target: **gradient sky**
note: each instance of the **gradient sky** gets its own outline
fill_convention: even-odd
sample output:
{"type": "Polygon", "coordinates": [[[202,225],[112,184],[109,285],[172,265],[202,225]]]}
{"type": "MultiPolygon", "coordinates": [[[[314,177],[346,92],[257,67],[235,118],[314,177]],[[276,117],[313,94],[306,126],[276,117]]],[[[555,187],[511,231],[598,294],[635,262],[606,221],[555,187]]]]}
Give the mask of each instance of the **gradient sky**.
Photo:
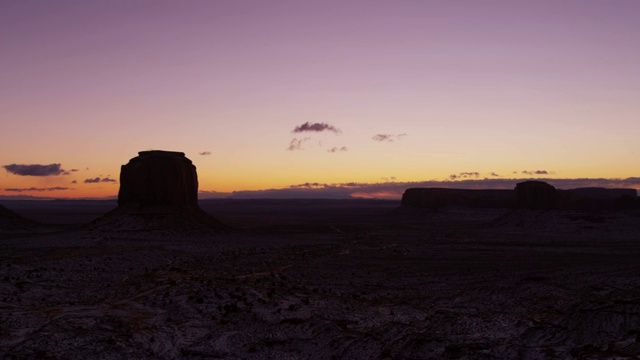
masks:
{"type": "Polygon", "coordinates": [[[621,179],[639,176],[640,165],[640,0],[595,1],[453,1],[17,1],[0,1],[0,167],[0,194],[64,197],[98,197],[118,194],[119,167],[142,150],[157,149],[183,151],[197,165],[201,190],[224,192],[288,187],[294,184],[478,179],[546,177],[562,179],[587,178],[621,179]],[[11,165],[61,164],[57,176],[20,176],[5,167],[11,165]],[[332,126],[324,131],[293,131],[305,123],[332,126]]]}

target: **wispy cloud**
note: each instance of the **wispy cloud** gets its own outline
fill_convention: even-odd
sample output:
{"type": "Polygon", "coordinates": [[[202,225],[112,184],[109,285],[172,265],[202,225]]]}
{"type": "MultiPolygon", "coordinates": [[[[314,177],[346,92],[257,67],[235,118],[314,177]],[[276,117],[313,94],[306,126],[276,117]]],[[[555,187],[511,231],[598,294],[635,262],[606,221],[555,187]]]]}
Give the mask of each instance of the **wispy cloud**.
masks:
{"type": "Polygon", "coordinates": [[[98,177],[94,178],[86,179],[85,178],[84,183],[115,183],[118,182],[114,179],[112,179],[107,177],[103,178],[98,177]]]}
{"type": "Polygon", "coordinates": [[[209,151],[202,151],[204,152],[199,152],[198,154],[203,156],[207,156],[211,155],[211,152],[209,151]]]}
{"type": "Polygon", "coordinates": [[[312,132],[319,132],[328,131],[336,133],[336,134],[342,132],[338,128],[326,123],[313,123],[305,122],[305,123],[294,128],[293,133],[312,132]]]}
{"type": "Polygon", "coordinates": [[[407,135],[406,133],[401,133],[403,134],[396,134],[398,135],[392,134],[377,134],[372,137],[373,140],[380,142],[393,142],[399,140],[403,137],[407,135]]]}
{"type": "Polygon", "coordinates": [[[521,174],[530,175],[547,175],[552,173],[546,170],[535,170],[533,171],[525,170],[521,172],[523,173],[521,174]]]}
{"type": "Polygon", "coordinates": [[[338,152],[343,152],[348,151],[348,148],[345,146],[341,146],[343,147],[333,147],[327,150],[327,152],[333,153],[338,152]]]}
{"type": "Polygon", "coordinates": [[[38,188],[34,187],[31,187],[29,188],[5,188],[4,190],[8,192],[40,192],[53,191],[74,190],[73,188],[61,187],[38,188]]]}
{"type": "Polygon", "coordinates": [[[291,140],[290,144],[287,148],[288,151],[301,150],[302,148],[302,144],[307,141],[311,139],[310,137],[306,137],[306,138],[299,139],[295,138],[291,140]]]}
{"type": "Polygon", "coordinates": [[[55,176],[69,173],[62,169],[60,163],[55,163],[53,164],[44,165],[38,164],[12,164],[3,166],[7,172],[17,175],[22,176],[55,176]]]}
{"type": "Polygon", "coordinates": [[[480,174],[479,172],[462,172],[458,174],[452,174],[448,177],[452,180],[461,179],[473,178],[471,177],[477,178],[481,175],[480,174]]]}

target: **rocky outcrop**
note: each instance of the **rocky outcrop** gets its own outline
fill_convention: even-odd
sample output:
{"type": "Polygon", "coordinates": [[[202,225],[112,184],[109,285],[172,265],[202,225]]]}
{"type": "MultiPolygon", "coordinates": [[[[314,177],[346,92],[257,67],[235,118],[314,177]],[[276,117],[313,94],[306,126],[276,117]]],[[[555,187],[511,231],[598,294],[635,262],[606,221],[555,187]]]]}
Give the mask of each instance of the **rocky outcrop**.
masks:
{"type": "Polygon", "coordinates": [[[158,231],[163,234],[170,232],[186,232],[226,228],[223,224],[198,206],[198,182],[196,168],[183,152],[155,151],[141,151],[138,156],[133,158],[125,165],[121,167],[118,207],[93,223],[94,227],[102,231],[107,230],[135,232],[158,231]]]}
{"type": "Polygon", "coordinates": [[[517,184],[515,188],[516,208],[527,209],[542,209],[547,210],[552,209],[556,209],[558,204],[558,193],[555,187],[547,183],[540,181],[526,181],[517,184]]]}
{"type": "Polygon", "coordinates": [[[120,181],[120,188],[118,198],[118,206],[134,203],[144,206],[155,205],[167,205],[184,207],[197,206],[198,183],[196,169],[192,162],[181,152],[159,151],[141,151],[137,157],[133,158],[125,165],[121,166],[120,181]]]}
{"type": "Polygon", "coordinates": [[[402,206],[411,207],[433,209],[437,209],[450,206],[461,206],[473,208],[504,208],[511,207],[513,203],[513,192],[510,190],[480,190],[460,189],[438,188],[411,188],[404,191],[402,199],[402,206]]]}

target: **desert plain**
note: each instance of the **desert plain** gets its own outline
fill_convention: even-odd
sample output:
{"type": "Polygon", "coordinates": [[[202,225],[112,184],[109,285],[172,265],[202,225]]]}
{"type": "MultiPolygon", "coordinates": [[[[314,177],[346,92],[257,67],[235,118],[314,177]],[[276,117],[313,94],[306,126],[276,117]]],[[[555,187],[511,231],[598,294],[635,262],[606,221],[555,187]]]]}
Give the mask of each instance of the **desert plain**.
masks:
{"type": "Polygon", "coordinates": [[[28,220],[19,226],[5,226],[0,232],[0,359],[635,359],[640,358],[640,214],[638,210],[585,212],[548,210],[479,209],[448,207],[435,210],[402,208],[399,201],[367,200],[219,200],[200,200],[199,206],[228,227],[216,230],[137,227],[111,229],[95,221],[116,206],[115,201],[4,201],[0,204],[28,220]]]}

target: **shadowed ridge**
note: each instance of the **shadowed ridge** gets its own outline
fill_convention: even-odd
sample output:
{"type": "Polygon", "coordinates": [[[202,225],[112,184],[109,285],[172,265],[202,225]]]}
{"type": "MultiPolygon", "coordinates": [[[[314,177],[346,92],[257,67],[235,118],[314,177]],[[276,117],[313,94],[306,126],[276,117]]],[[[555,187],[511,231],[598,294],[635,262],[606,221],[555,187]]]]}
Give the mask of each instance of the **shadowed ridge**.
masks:
{"type": "Polygon", "coordinates": [[[42,226],[39,223],[25,218],[1,205],[0,206],[0,231],[31,231],[42,226]]]}
{"type": "Polygon", "coordinates": [[[200,208],[197,201],[198,185],[196,168],[183,152],[154,150],[139,152],[139,156],[133,158],[126,164],[121,167],[118,207],[89,225],[100,230],[124,232],[158,231],[163,232],[205,232],[225,230],[229,228],[200,208]]]}

